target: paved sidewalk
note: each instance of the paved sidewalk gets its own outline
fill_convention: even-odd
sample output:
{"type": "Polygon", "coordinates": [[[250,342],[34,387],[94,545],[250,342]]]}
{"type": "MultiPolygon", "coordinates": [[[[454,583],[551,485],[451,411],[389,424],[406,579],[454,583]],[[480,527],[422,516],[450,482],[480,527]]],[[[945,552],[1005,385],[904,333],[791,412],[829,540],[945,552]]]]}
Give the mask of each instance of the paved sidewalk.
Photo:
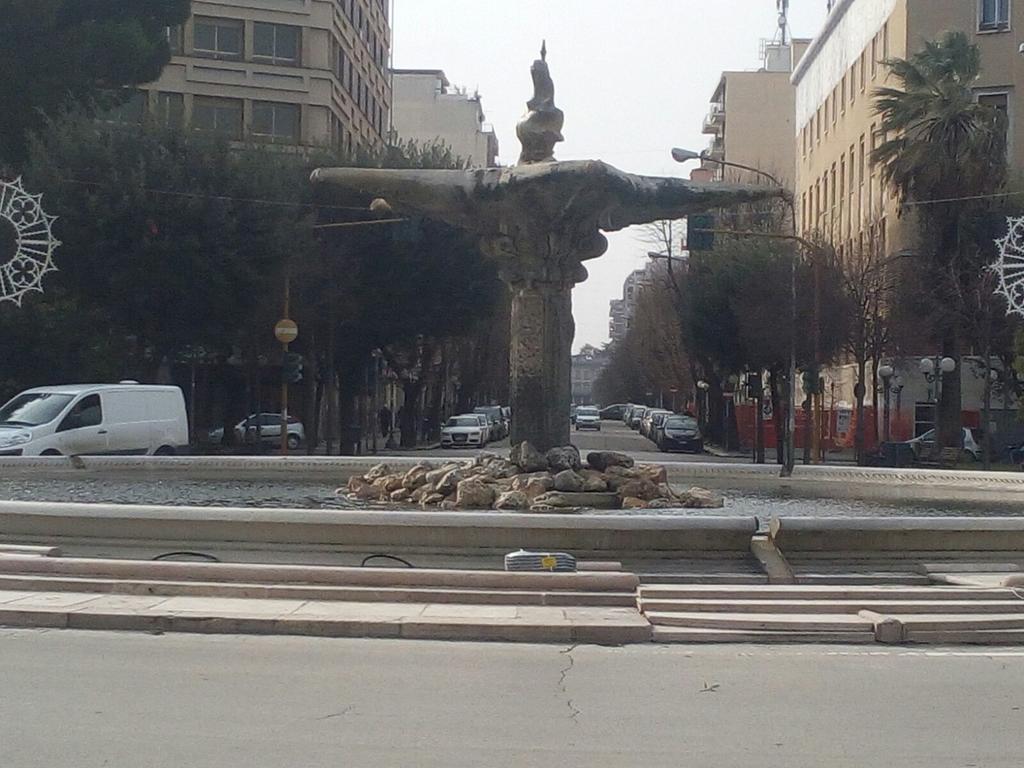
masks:
{"type": "Polygon", "coordinates": [[[230,634],[259,634],[501,641],[616,644],[650,641],[652,628],[636,609],[617,607],[577,607],[355,602],[180,596],[171,597],[62,592],[0,591],[0,625],[5,626],[230,634]]]}

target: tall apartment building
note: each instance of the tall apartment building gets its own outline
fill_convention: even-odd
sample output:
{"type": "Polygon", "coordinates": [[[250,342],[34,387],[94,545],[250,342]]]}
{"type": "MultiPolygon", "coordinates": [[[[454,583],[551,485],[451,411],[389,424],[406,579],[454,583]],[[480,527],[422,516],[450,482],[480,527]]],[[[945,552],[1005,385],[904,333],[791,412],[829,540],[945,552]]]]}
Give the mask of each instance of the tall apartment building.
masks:
{"type": "Polygon", "coordinates": [[[610,301],[610,312],[609,335],[612,343],[620,342],[624,339],[631,328],[635,317],[640,295],[647,286],[651,285],[656,278],[654,264],[648,264],[645,268],[635,270],[626,277],[623,284],[623,294],[621,299],[614,299],[610,301]]]}
{"type": "Polygon", "coordinates": [[[393,71],[393,122],[396,135],[400,140],[412,140],[422,145],[430,144],[438,140],[450,145],[454,154],[470,167],[494,167],[497,163],[499,148],[498,140],[493,127],[487,124],[479,94],[470,95],[459,89],[453,90],[443,70],[419,69],[399,69],[393,71]]]}
{"type": "Polygon", "coordinates": [[[191,19],[183,26],[168,31],[173,57],[158,80],[144,88],[138,97],[121,108],[120,119],[141,119],[145,110],[166,123],[183,123],[197,130],[221,133],[235,140],[252,140],[301,145],[329,145],[354,152],[382,147],[389,132],[391,93],[388,71],[391,37],[387,0],[193,0],[191,19]]]}
{"type": "Polygon", "coordinates": [[[1024,60],[1018,51],[1019,37],[1010,30],[1024,27],[1024,2],[1019,0],[837,0],[822,28],[791,77],[796,89],[797,202],[801,231],[828,237],[840,254],[871,251],[885,257],[913,246],[913,223],[907,217],[899,218],[895,198],[882,184],[878,170],[870,165],[870,153],[882,141],[873,107],[873,90],[889,83],[883,60],[894,57],[905,58],[947,30],[966,30],[981,50],[983,72],[976,86],[977,98],[1005,109],[1010,119],[1009,152],[1012,167],[1024,167],[1024,142],[1014,141],[1020,120],[1024,118],[1024,96],[1015,84],[1024,81],[1024,60]]]}
{"type": "Polygon", "coordinates": [[[762,67],[755,71],[724,71],[711,99],[710,109],[703,122],[703,133],[712,136],[702,168],[715,179],[743,183],[766,183],[760,175],[718,164],[715,160],[725,160],[760,169],[774,176],[787,186],[794,186],[796,173],[794,138],[795,91],[789,77],[810,43],[809,39],[786,42],[764,42],[762,52],[762,67]]]}

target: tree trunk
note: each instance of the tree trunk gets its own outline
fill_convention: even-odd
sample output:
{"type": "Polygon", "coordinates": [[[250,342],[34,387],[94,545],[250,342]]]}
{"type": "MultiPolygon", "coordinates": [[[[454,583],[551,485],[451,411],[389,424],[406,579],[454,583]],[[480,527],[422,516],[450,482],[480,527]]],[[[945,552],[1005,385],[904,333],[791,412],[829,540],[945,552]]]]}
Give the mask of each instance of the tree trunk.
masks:
{"type": "Polygon", "coordinates": [[[779,465],[783,465],[785,461],[786,415],[783,404],[784,396],[781,390],[780,371],[774,367],[770,372],[770,395],[772,407],[772,419],[775,429],[775,437],[776,461],[779,465]]]}
{"type": "Polygon", "coordinates": [[[404,398],[404,402],[400,412],[399,422],[401,446],[405,448],[415,448],[417,444],[418,427],[420,422],[420,396],[423,386],[422,378],[414,381],[406,381],[402,383],[404,398]]]}
{"type": "Polygon", "coordinates": [[[864,465],[865,443],[865,419],[864,402],[866,394],[866,359],[862,356],[857,359],[858,385],[855,392],[856,409],[855,414],[856,421],[854,446],[855,450],[855,460],[858,465],[864,465]]]}

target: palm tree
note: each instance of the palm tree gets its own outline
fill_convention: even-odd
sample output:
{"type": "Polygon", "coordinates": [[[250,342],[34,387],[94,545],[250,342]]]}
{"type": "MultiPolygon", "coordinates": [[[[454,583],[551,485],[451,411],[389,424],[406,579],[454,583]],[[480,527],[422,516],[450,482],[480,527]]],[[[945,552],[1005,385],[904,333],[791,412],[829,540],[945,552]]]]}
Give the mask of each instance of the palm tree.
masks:
{"type": "MultiPolygon", "coordinates": [[[[988,204],[983,199],[1004,185],[1007,169],[1006,146],[1007,122],[1005,112],[977,100],[974,88],[981,71],[980,52],[963,31],[947,32],[907,59],[892,59],[885,63],[898,87],[876,88],[874,110],[881,118],[880,131],[886,139],[872,152],[871,162],[880,168],[883,182],[891,187],[904,210],[914,210],[920,230],[920,256],[929,260],[928,279],[936,315],[931,323],[944,355],[958,360],[964,306],[960,300],[979,277],[978,244],[973,242],[966,223],[988,204]]],[[[960,367],[944,380],[939,405],[939,445],[959,446],[961,434],[960,367]]]]}

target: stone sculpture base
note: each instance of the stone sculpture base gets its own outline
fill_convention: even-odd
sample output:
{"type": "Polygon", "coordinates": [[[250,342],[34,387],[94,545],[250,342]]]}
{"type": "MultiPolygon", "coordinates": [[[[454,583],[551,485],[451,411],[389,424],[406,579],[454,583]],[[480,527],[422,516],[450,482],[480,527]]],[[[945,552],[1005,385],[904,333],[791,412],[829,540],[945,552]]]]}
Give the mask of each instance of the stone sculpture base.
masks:
{"type": "Polygon", "coordinates": [[[545,455],[527,442],[513,448],[509,460],[485,452],[473,459],[445,461],[438,465],[420,463],[408,470],[394,471],[386,464],[378,465],[362,476],[351,478],[346,488],[337,490],[355,500],[388,502],[403,505],[416,504],[425,509],[460,510],[494,509],[511,511],[554,512],[570,513],[583,509],[648,509],[721,508],[725,503],[718,494],[697,487],[679,493],[668,485],[665,467],[658,465],[636,465],[627,455],[611,452],[595,452],[588,454],[585,468],[577,450],[572,446],[551,449],[545,455]]]}

